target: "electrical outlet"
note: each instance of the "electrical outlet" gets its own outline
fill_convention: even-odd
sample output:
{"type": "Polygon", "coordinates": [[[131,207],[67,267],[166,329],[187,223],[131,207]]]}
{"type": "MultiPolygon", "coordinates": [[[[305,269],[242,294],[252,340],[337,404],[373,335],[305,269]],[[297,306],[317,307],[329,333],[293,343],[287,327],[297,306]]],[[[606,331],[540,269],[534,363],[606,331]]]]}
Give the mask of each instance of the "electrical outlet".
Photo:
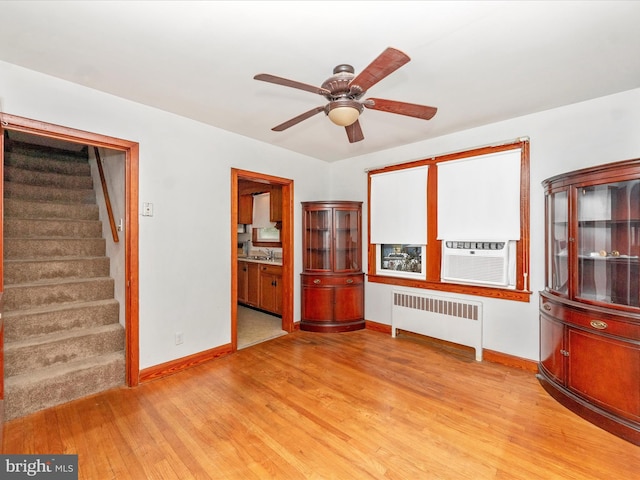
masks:
{"type": "Polygon", "coordinates": [[[184,342],[183,333],[181,332],[176,332],[175,335],[175,344],[178,345],[182,344],[184,342]]]}
{"type": "Polygon", "coordinates": [[[153,216],[153,203],[148,202],[144,202],[143,204],[143,208],[142,215],[145,216],[153,216]]]}

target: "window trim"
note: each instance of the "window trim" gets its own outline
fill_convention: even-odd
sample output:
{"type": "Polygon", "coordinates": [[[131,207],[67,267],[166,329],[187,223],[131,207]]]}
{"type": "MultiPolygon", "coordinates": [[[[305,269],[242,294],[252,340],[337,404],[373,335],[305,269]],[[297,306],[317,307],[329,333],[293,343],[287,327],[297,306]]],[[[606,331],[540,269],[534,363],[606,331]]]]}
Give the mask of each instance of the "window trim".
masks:
{"type": "Polygon", "coordinates": [[[376,251],[376,261],[375,270],[377,274],[387,277],[400,278],[419,280],[423,280],[426,275],[426,245],[421,245],[420,247],[422,252],[421,259],[421,272],[419,273],[401,271],[389,270],[383,273],[382,262],[382,244],[374,244],[376,251]]]}
{"type": "MultiPolygon", "coordinates": [[[[429,166],[427,184],[427,213],[426,280],[412,279],[378,274],[376,270],[377,262],[376,244],[370,244],[370,222],[367,230],[368,282],[433,290],[518,301],[529,302],[531,295],[529,273],[530,239],[530,170],[529,139],[519,139],[504,144],[480,147],[472,149],[433,157],[421,160],[398,164],[368,171],[368,210],[371,204],[371,176],[379,173],[425,165],[429,166]],[[516,284],[515,289],[444,282],[440,280],[440,270],[442,259],[442,241],[437,239],[437,178],[438,164],[445,162],[505,151],[514,149],[521,149],[520,200],[520,240],[516,241],[516,284]]],[[[369,209],[368,220],[372,217],[369,209]]]]}

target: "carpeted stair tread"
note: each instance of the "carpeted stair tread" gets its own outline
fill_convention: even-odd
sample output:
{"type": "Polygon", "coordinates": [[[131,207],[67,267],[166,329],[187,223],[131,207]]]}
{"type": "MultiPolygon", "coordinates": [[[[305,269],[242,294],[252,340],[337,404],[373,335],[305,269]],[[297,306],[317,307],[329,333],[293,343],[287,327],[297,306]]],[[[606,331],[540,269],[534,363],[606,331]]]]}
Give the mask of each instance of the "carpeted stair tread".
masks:
{"type": "Polygon", "coordinates": [[[78,161],[74,159],[70,162],[70,157],[51,158],[47,157],[19,152],[8,152],[5,156],[5,166],[9,166],[28,170],[64,174],[74,176],[91,176],[91,169],[89,164],[86,160],[82,161],[78,161]]]}
{"type": "Polygon", "coordinates": [[[5,238],[28,238],[41,237],[66,238],[71,236],[77,238],[94,238],[101,237],[102,233],[102,223],[98,220],[55,219],[21,218],[9,218],[5,216],[4,229],[5,238]]]}
{"type": "Polygon", "coordinates": [[[72,189],[58,188],[36,185],[32,185],[15,182],[5,182],[4,187],[4,197],[31,200],[51,201],[59,203],[83,203],[92,204],[96,202],[94,189],[72,189]]]}
{"type": "Polygon", "coordinates": [[[78,220],[99,220],[99,206],[95,203],[57,203],[41,200],[35,200],[11,198],[4,198],[4,212],[5,218],[72,218],[78,220]]]}
{"type": "Polygon", "coordinates": [[[5,286],[3,297],[5,312],[10,311],[30,309],[46,305],[58,305],[72,303],[80,301],[92,301],[113,298],[114,290],[114,280],[109,277],[96,277],[92,278],[76,278],[47,282],[36,282],[5,286]]]}
{"type": "Polygon", "coordinates": [[[112,298],[87,302],[78,302],[59,305],[4,312],[4,334],[5,342],[18,341],[33,337],[55,333],[60,331],[90,328],[103,325],[118,323],[119,315],[119,302],[112,298]]]}
{"type": "Polygon", "coordinates": [[[119,351],[44,368],[27,374],[10,377],[5,380],[5,420],[11,420],[47,408],[109,389],[123,386],[125,381],[125,358],[124,351],[119,351]]]}
{"type": "Polygon", "coordinates": [[[82,257],[52,257],[33,259],[4,259],[4,285],[13,285],[23,283],[35,283],[43,281],[50,281],[58,279],[73,278],[105,277],[109,275],[110,265],[109,258],[104,256],[86,256],[82,257]]]}
{"type": "Polygon", "coordinates": [[[71,373],[79,366],[85,369],[98,365],[103,365],[108,362],[117,361],[121,359],[124,360],[124,351],[112,352],[104,354],[55,365],[37,370],[36,372],[8,377],[5,380],[5,388],[10,389],[20,385],[27,385],[45,381],[49,378],[60,375],[71,373]]]}
{"type": "Polygon", "coordinates": [[[4,347],[5,363],[5,376],[9,377],[44,368],[60,363],[64,363],[116,351],[124,350],[124,328],[118,323],[95,327],[59,332],[12,342],[7,342],[4,347]]]}
{"type": "Polygon", "coordinates": [[[63,161],[69,163],[78,163],[83,164],[87,163],[87,152],[75,151],[71,152],[63,149],[53,148],[49,146],[41,146],[14,143],[9,147],[7,152],[9,156],[27,156],[33,161],[44,160],[63,161]]]}
{"type": "Polygon", "coordinates": [[[29,185],[45,186],[49,187],[70,189],[75,190],[81,189],[89,190],[93,188],[93,178],[89,175],[84,175],[80,176],[41,171],[37,170],[31,170],[5,165],[4,172],[4,180],[7,182],[14,182],[29,185]]]}
{"type": "MultiPolygon", "coordinates": [[[[53,343],[59,343],[65,340],[83,337],[84,336],[98,336],[104,333],[108,333],[115,332],[119,334],[124,332],[122,325],[116,322],[110,324],[68,331],[61,331],[44,335],[13,341],[5,341],[4,349],[5,355],[9,355],[15,351],[27,348],[32,348],[53,343]]],[[[121,344],[121,348],[113,349],[114,350],[120,350],[125,347],[121,344]]]]}
{"type": "Polygon", "coordinates": [[[4,259],[35,259],[39,258],[69,256],[75,257],[82,256],[100,256],[105,255],[106,249],[106,243],[104,238],[34,238],[23,237],[19,238],[6,238],[4,244],[4,259]]]}

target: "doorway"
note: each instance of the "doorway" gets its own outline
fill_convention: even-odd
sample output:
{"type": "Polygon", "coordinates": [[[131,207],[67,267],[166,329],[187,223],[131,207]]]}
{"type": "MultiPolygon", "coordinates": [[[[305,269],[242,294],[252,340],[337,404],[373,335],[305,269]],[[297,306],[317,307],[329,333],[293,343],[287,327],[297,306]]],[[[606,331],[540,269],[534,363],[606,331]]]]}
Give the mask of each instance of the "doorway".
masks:
{"type": "MultiPolygon", "coordinates": [[[[139,335],[138,270],[138,159],[139,147],[138,143],[42,122],[3,113],[1,115],[0,138],[4,139],[4,132],[18,132],[46,139],[114,150],[124,154],[124,184],[125,197],[124,201],[125,255],[124,279],[125,289],[125,381],[128,386],[136,386],[139,382],[139,335]]],[[[4,165],[4,148],[0,142],[0,170],[4,165]]],[[[0,355],[0,369],[4,364],[4,358],[0,355]]],[[[0,261],[0,276],[2,276],[2,265],[0,261]]],[[[0,195],[0,208],[3,200],[0,195]]]]}
{"type": "Polygon", "coordinates": [[[231,262],[231,318],[232,348],[235,352],[238,348],[238,236],[239,186],[242,182],[253,182],[269,186],[279,186],[282,196],[282,220],[280,234],[282,253],[282,307],[281,326],[282,330],[289,333],[294,330],[293,311],[293,180],[244,170],[232,169],[231,174],[231,262]]]}

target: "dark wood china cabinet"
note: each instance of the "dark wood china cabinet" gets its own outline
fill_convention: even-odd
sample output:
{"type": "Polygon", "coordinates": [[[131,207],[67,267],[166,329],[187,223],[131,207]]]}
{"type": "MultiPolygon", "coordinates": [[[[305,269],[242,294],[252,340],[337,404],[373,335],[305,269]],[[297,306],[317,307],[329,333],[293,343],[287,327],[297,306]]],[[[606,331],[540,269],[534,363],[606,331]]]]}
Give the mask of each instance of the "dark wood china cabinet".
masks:
{"type": "Polygon", "coordinates": [[[640,444],[640,158],[593,167],[553,177],[544,181],[546,208],[546,287],[540,297],[540,360],[538,377],[543,387],[559,402],[591,422],[635,444],[640,444]]]}
{"type": "Polygon", "coordinates": [[[320,201],[316,202],[303,202],[303,272],[301,276],[301,330],[319,332],[341,332],[357,330],[365,327],[364,312],[364,274],[362,270],[362,202],[340,201],[320,201]]]}

